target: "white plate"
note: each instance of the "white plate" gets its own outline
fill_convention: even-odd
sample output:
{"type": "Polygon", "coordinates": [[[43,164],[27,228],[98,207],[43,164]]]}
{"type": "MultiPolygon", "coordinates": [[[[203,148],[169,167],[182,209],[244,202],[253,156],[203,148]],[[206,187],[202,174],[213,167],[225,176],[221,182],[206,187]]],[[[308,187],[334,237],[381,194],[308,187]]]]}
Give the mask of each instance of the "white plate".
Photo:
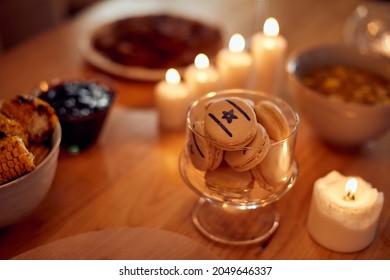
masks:
{"type": "Polygon", "coordinates": [[[18,260],[123,260],[213,260],[218,258],[214,254],[205,247],[188,237],[167,230],[136,227],[124,227],[122,228],[111,228],[95,231],[83,233],[62,239],[46,244],[23,253],[12,258],[18,260]]]}
{"type": "Polygon", "coordinates": [[[134,0],[130,1],[122,0],[103,1],[93,6],[83,13],[80,18],[83,27],[77,40],[79,49],[84,59],[94,66],[108,73],[125,78],[146,81],[157,81],[164,78],[166,69],[155,69],[140,67],[131,67],[116,63],[105,57],[95,50],[92,46],[91,41],[93,33],[101,26],[122,18],[132,16],[168,13],[170,14],[194,19],[219,28],[221,31],[225,45],[232,34],[238,32],[247,35],[253,31],[255,14],[253,0],[232,0],[228,1],[224,0],[199,0],[195,2],[191,0],[134,0]],[[232,8],[235,12],[236,18],[226,18],[223,14],[231,14],[232,8]]]}

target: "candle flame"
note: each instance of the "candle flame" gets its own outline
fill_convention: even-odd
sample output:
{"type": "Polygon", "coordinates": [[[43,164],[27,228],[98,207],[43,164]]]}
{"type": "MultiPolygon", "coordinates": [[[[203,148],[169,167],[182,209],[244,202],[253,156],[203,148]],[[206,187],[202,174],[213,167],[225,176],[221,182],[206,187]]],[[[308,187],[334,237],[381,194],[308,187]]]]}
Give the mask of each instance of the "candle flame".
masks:
{"type": "Polygon", "coordinates": [[[237,33],[233,35],[232,36],[229,42],[229,50],[232,52],[242,52],[245,48],[245,41],[244,37],[240,34],[237,33]]]}
{"type": "Polygon", "coordinates": [[[368,32],[370,36],[377,36],[379,32],[383,29],[382,22],[378,21],[370,21],[367,25],[367,32],[368,32]]]}
{"type": "Polygon", "coordinates": [[[266,20],[264,24],[263,31],[266,36],[274,37],[278,36],[279,32],[279,25],[276,19],[272,17],[266,20]]]}
{"type": "Polygon", "coordinates": [[[172,68],[171,68],[166,71],[165,78],[166,82],[172,84],[179,84],[181,80],[179,72],[176,69],[172,68]]]}
{"type": "Polygon", "coordinates": [[[42,92],[47,92],[49,90],[49,86],[47,82],[46,81],[42,81],[39,83],[39,87],[42,92]]]}
{"type": "Polygon", "coordinates": [[[358,187],[358,183],[356,179],[355,178],[351,178],[349,179],[348,179],[345,185],[346,199],[349,200],[354,200],[355,198],[355,194],[357,190],[358,187]]]}
{"type": "Polygon", "coordinates": [[[388,53],[390,53],[390,33],[385,33],[382,38],[382,46],[384,50],[388,53]]]}
{"type": "Polygon", "coordinates": [[[201,69],[205,69],[209,67],[209,60],[207,56],[205,54],[201,53],[195,57],[194,63],[196,68],[201,69]]]}

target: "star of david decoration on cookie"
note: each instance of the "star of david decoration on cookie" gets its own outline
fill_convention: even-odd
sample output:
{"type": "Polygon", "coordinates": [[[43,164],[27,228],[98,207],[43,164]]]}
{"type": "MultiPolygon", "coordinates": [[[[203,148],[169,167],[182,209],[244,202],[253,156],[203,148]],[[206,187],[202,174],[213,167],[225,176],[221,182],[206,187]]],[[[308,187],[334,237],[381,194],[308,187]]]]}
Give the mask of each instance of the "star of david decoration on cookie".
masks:
{"type": "Polygon", "coordinates": [[[194,155],[195,154],[193,149],[193,145],[190,143],[188,143],[188,149],[191,155],[194,155]]]}
{"type": "Polygon", "coordinates": [[[217,99],[208,105],[205,112],[204,126],[206,135],[213,141],[213,145],[223,150],[235,150],[239,146],[244,146],[250,142],[256,133],[256,122],[257,124],[256,116],[252,107],[243,99],[236,97],[232,97],[230,98],[223,98],[217,99]]]}
{"type": "Polygon", "coordinates": [[[229,124],[234,120],[232,119],[237,119],[239,118],[235,115],[234,114],[233,109],[229,110],[231,111],[225,111],[221,112],[223,113],[222,119],[226,119],[226,120],[229,124]]]}

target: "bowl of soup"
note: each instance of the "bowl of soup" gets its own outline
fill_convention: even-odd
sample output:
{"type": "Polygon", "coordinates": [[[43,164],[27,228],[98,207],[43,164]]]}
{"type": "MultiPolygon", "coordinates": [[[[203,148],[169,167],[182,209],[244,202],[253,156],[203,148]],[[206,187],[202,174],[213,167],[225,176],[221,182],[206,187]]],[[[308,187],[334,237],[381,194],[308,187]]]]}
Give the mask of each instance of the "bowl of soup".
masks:
{"type": "Polygon", "coordinates": [[[292,54],[286,64],[289,85],[300,114],[321,139],[331,144],[342,147],[351,147],[360,146],[370,140],[379,137],[390,129],[390,59],[377,53],[363,51],[351,46],[341,45],[323,45],[292,54]]]}

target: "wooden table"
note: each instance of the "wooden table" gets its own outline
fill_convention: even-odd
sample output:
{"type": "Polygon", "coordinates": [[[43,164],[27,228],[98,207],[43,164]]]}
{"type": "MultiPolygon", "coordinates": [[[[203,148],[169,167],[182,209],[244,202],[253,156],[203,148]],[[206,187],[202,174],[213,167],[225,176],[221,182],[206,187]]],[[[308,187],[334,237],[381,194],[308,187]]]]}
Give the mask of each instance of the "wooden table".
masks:
{"type": "MultiPolygon", "coordinates": [[[[307,125],[305,120],[301,119],[296,149],[296,155],[299,166],[299,177],[293,189],[276,204],[281,216],[281,223],[277,231],[267,243],[240,247],[217,244],[207,239],[196,230],[190,218],[190,214],[197,197],[183,182],[178,171],[178,157],[184,145],[184,132],[170,133],[159,130],[153,98],[154,83],[147,83],[115,78],[119,86],[119,97],[97,144],[75,157],[61,151],[57,172],[51,189],[46,198],[30,216],[16,224],[0,230],[0,259],[7,259],[44,244],[89,231],[119,227],[143,227],[168,230],[191,238],[206,247],[220,259],[390,259],[390,138],[388,134],[358,151],[347,153],[335,150],[321,142],[307,125]],[[385,194],[385,201],[376,236],[372,244],[361,252],[345,254],[331,252],[318,245],[310,237],[305,225],[314,181],[332,170],[337,170],[346,175],[360,175],[385,194]]],[[[57,77],[73,77],[100,73],[82,59],[74,40],[84,21],[80,17],[68,21],[0,56],[0,98],[27,92],[41,80],[57,77]]],[[[283,33],[289,42],[289,53],[315,44],[341,42],[343,37],[342,30],[346,18],[356,6],[359,1],[311,1],[307,0],[291,1],[278,0],[271,3],[267,14],[277,17],[283,33]]]]}

